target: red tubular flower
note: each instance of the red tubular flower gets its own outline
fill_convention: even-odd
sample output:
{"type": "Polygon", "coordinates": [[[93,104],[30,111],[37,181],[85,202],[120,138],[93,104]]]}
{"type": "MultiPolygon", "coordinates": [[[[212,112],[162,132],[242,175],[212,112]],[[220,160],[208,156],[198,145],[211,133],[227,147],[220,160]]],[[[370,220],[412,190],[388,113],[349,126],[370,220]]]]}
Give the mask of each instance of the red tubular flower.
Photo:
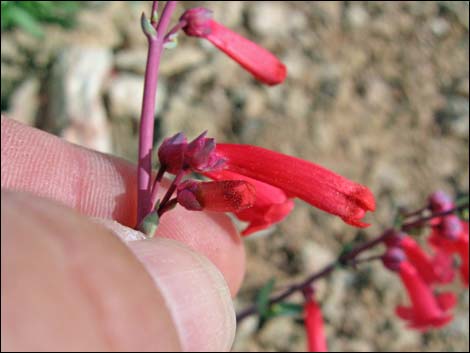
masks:
{"type": "Polygon", "coordinates": [[[205,38],[222,51],[238,63],[260,81],[269,85],[275,85],[284,81],[287,71],[285,65],[270,52],[236,33],[213,20],[211,11],[204,8],[195,8],[186,11],[179,20],[186,24],[183,29],[187,35],[205,38]]]}
{"type": "Polygon", "coordinates": [[[463,283],[468,287],[469,285],[469,226],[468,222],[460,221],[460,232],[456,237],[452,234],[451,238],[445,228],[439,226],[433,227],[432,233],[429,239],[429,243],[439,251],[442,251],[448,254],[457,254],[460,258],[460,272],[463,283]]]}
{"type": "Polygon", "coordinates": [[[416,241],[409,236],[405,236],[401,241],[399,245],[404,251],[409,261],[416,269],[423,280],[429,285],[438,283],[443,284],[451,282],[455,275],[453,267],[453,262],[452,257],[439,250],[434,257],[430,257],[419,245],[416,241]]]}
{"type": "Polygon", "coordinates": [[[424,331],[434,327],[439,327],[443,326],[452,320],[452,315],[447,313],[456,303],[456,296],[452,293],[445,293],[438,295],[434,295],[433,291],[422,278],[416,269],[411,263],[407,261],[403,251],[397,248],[389,248],[383,258],[384,265],[391,270],[398,272],[403,283],[407,291],[411,303],[411,307],[399,306],[396,309],[396,314],[401,318],[408,321],[410,328],[416,329],[424,331]]]}
{"type": "Polygon", "coordinates": [[[468,287],[469,287],[469,243],[468,230],[467,232],[467,236],[465,240],[461,242],[460,248],[459,246],[461,260],[460,269],[461,278],[464,284],[468,287]]]}
{"type": "Polygon", "coordinates": [[[237,180],[228,180],[212,182],[197,182],[189,180],[178,185],[177,196],[178,203],[190,210],[203,210],[219,212],[236,212],[252,206],[256,198],[256,192],[253,186],[245,181],[237,180]]]}
{"type": "Polygon", "coordinates": [[[432,224],[434,229],[439,233],[439,236],[445,238],[449,240],[457,240],[462,232],[463,230],[463,226],[461,220],[455,215],[451,214],[446,216],[434,219],[432,224]]]}
{"type": "Polygon", "coordinates": [[[241,233],[244,237],[257,231],[265,229],[272,225],[281,221],[290,213],[294,206],[294,204],[281,189],[275,187],[251,178],[238,174],[227,171],[221,171],[213,173],[204,173],[209,177],[216,180],[244,180],[253,186],[256,190],[256,200],[252,207],[246,209],[241,211],[235,212],[236,217],[242,221],[249,222],[248,226],[241,233]]]}
{"type": "Polygon", "coordinates": [[[225,160],[225,169],[232,172],[249,177],[281,189],[289,197],[297,197],[320,209],[340,217],[347,223],[359,227],[365,227],[369,225],[361,221],[367,211],[375,211],[375,199],[370,190],[364,186],[351,181],[318,165],[298,158],[285,155],[259,147],[249,145],[227,144],[218,144],[216,148],[217,155],[225,160]]]}
{"type": "Polygon", "coordinates": [[[324,331],[324,324],[321,309],[317,303],[313,298],[308,298],[304,304],[305,326],[307,336],[308,346],[308,352],[326,352],[328,351],[326,339],[324,331]]]}

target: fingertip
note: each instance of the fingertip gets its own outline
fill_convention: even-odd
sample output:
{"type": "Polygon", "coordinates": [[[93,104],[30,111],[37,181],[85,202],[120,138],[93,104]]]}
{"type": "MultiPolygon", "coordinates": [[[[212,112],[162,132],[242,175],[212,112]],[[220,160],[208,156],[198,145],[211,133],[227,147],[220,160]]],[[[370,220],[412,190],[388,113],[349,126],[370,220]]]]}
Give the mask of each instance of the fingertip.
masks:
{"type": "Polygon", "coordinates": [[[178,332],[183,351],[229,351],[233,342],[236,324],[235,315],[228,287],[222,275],[212,263],[202,256],[180,243],[169,239],[159,238],[155,238],[145,241],[134,241],[127,244],[136,256],[144,265],[164,297],[178,332]]]}
{"type": "Polygon", "coordinates": [[[228,284],[232,296],[235,296],[239,289],[243,280],[245,269],[245,252],[243,244],[239,234],[229,217],[222,213],[189,211],[181,207],[177,206],[172,212],[168,212],[162,219],[157,232],[157,236],[175,240],[183,243],[195,251],[204,255],[220,270],[228,284]]]}

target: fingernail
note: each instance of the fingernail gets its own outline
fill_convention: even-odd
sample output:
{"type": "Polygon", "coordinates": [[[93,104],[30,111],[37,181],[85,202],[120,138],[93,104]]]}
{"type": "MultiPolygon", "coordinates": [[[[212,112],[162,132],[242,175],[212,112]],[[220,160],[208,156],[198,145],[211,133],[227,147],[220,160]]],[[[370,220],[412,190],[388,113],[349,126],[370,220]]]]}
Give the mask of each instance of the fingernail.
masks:
{"type": "Polygon", "coordinates": [[[210,261],[181,244],[171,240],[160,238],[155,238],[150,240],[130,242],[129,246],[136,256],[144,265],[164,297],[172,315],[181,340],[182,348],[187,351],[225,351],[230,350],[235,335],[235,315],[229,290],[223,276],[210,261]]]}
{"type": "Polygon", "coordinates": [[[143,233],[122,225],[116,221],[108,219],[99,218],[94,216],[91,220],[97,223],[102,225],[110,230],[122,240],[125,242],[128,242],[138,240],[144,240],[145,238],[143,233]]]}

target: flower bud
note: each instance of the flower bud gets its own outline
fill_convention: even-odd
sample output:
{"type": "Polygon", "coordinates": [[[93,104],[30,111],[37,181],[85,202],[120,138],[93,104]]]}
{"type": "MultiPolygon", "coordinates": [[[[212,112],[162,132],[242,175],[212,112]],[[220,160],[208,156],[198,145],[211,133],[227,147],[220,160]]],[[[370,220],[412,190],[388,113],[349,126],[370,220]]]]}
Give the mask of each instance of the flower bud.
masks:
{"type": "Polygon", "coordinates": [[[188,144],[185,153],[184,163],[193,170],[199,172],[203,172],[220,169],[224,163],[224,159],[218,156],[215,151],[216,146],[215,139],[204,137],[208,131],[204,132],[188,144]]]}
{"type": "Polygon", "coordinates": [[[164,166],[169,173],[175,174],[182,168],[184,160],[185,152],[188,144],[186,138],[183,133],[178,133],[173,136],[165,139],[158,149],[158,157],[161,165],[164,166]]]}
{"type": "Polygon", "coordinates": [[[211,32],[210,21],[212,18],[212,11],[208,9],[201,7],[193,8],[186,11],[183,14],[180,18],[180,21],[186,22],[186,24],[183,28],[186,34],[190,36],[203,37],[207,35],[211,32]]]}
{"type": "Polygon", "coordinates": [[[461,221],[458,216],[451,214],[453,215],[448,215],[442,218],[440,224],[438,225],[439,231],[440,236],[450,240],[457,240],[459,237],[463,229],[461,221]]]}
{"type": "Polygon", "coordinates": [[[256,199],[256,191],[254,187],[246,181],[236,180],[221,180],[223,181],[205,182],[186,181],[179,186],[177,192],[177,199],[180,204],[187,209],[192,210],[203,210],[219,212],[236,212],[253,206],[256,199]]]}
{"type": "Polygon", "coordinates": [[[390,247],[382,257],[382,261],[385,267],[392,271],[398,271],[400,267],[400,265],[406,258],[404,251],[397,247],[390,247]]]}
{"type": "Polygon", "coordinates": [[[442,191],[437,191],[430,195],[429,200],[429,206],[432,212],[440,212],[448,210],[454,207],[454,204],[451,197],[449,195],[442,191]]]}
{"type": "Polygon", "coordinates": [[[256,79],[268,85],[274,85],[282,83],[285,79],[287,74],[287,70],[285,66],[278,58],[268,51],[240,35],[234,32],[212,19],[212,12],[204,8],[195,8],[186,11],[180,18],[180,23],[184,24],[183,29],[187,35],[203,38],[207,40],[239,64],[246,70],[252,74],[256,79]]]}

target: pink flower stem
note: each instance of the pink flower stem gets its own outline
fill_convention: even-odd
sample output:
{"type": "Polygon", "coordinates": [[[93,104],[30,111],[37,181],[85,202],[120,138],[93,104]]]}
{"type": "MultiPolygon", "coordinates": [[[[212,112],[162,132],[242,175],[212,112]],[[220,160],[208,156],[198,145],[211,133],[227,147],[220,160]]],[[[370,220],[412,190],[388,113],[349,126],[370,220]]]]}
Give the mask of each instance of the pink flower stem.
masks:
{"type": "Polygon", "coordinates": [[[165,212],[169,211],[175,207],[178,203],[176,196],[175,198],[171,199],[166,203],[164,207],[159,213],[159,217],[161,217],[165,212]]]}
{"type": "Polygon", "coordinates": [[[426,206],[424,207],[412,212],[402,214],[401,217],[405,218],[409,218],[411,217],[420,215],[425,211],[429,209],[429,206],[426,206]]]}
{"type": "Polygon", "coordinates": [[[401,226],[401,230],[406,231],[407,231],[414,228],[421,227],[427,223],[429,221],[435,218],[442,217],[465,209],[469,207],[469,203],[466,203],[453,208],[449,210],[436,213],[426,217],[423,217],[411,222],[405,223],[401,226]]]}
{"type": "MultiPolygon", "coordinates": [[[[361,262],[370,261],[380,258],[377,256],[372,256],[368,258],[361,259],[357,259],[358,256],[364,252],[382,243],[385,239],[387,235],[387,231],[379,236],[374,238],[363,244],[339,256],[337,259],[326,266],[321,270],[310,275],[304,280],[298,283],[290,285],[283,291],[269,300],[269,304],[272,305],[282,301],[296,292],[303,292],[305,288],[309,287],[316,281],[329,275],[339,268],[346,266],[353,266],[361,262]]],[[[427,217],[424,217],[416,221],[403,224],[400,230],[407,230],[420,225],[424,222],[434,218],[441,217],[453,213],[469,206],[468,203],[444,212],[439,212],[427,217]]],[[[250,316],[258,313],[258,308],[254,305],[243,310],[237,314],[237,323],[239,323],[246,318],[250,316]]]]}
{"type": "Polygon", "coordinates": [[[355,259],[349,262],[352,267],[355,267],[360,264],[361,264],[378,260],[382,259],[383,255],[382,254],[380,255],[375,255],[362,258],[355,259]]]}
{"type": "Polygon", "coordinates": [[[166,168],[162,165],[161,165],[154,180],[151,192],[151,206],[150,211],[153,211],[156,205],[158,193],[159,185],[161,181],[166,170],[166,168]]]}
{"type": "Polygon", "coordinates": [[[152,5],[151,16],[151,24],[156,28],[158,24],[157,25],[156,19],[154,15],[158,13],[158,1],[153,1],[152,5]]]}
{"type": "MultiPolygon", "coordinates": [[[[145,76],[144,89],[139,135],[138,168],[138,195],[137,228],[144,217],[150,212],[151,206],[151,185],[152,155],[154,128],[154,120],[155,102],[157,90],[159,66],[164,43],[165,33],[170,21],[171,16],[176,6],[177,1],[168,1],[156,26],[157,35],[154,37],[147,35],[149,45],[148,50],[147,62],[145,76]]],[[[152,16],[157,7],[156,1],[154,1],[152,7],[152,16]]]]}
{"type": "Polygon", "coordinates": [[[166,208],[168,202],[175,191],[177,187],[186,173],[186,169],[181,169],[175,177],[166,193],[161,202],[158,211],[158,215],[161,216],[166,208]]]}
{"type": "Polygon", "coordinates": [[[187,21],[183,20],[181,20],[165,35],[164,42],[168,42],[169,41],[171,36],[175,34],[180,30],[187,25],[187,21]]]}

